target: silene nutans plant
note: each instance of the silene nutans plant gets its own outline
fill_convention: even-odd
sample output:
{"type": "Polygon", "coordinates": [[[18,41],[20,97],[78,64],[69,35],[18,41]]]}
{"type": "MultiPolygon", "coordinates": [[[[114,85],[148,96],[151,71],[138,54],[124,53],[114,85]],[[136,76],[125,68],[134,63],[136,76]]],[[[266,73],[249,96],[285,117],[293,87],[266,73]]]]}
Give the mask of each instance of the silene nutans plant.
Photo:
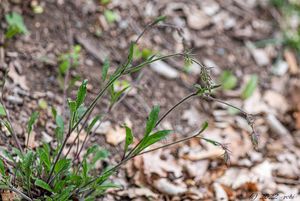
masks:
{"type": "MultiPolygon", "coordinates": [[[[224,150],[224,161],[229,162],[230,152],[224,144],[200,136],[208,126],[207,122],[199,122],[200,127],[197,133],[170,143],[151,148],[153,144],[155,144],[166,138],[173,131],[169,130],[159,130],[158,125],[175,109],[188,100],[194,98],[198,98],[211,101],[216,101],[237,109],[248,121],[253,130],[251,137],[253,144],[257,145],[258,141],[251,116],[242,110],[212,96],[212,91],[219,86],[214,84],[211,78],[209,69],[193,58],[191,54],[187,51],[163,56],[154,54],[144,59],[139,64],[133,65],[134,53],[134,49],[145,32],[163,21],[166,17],[159,17],[151,23],[149,23],[135,41],[131,42],[126,61],[118,67],[109,76],[108,71],[110,64],[106,60],[102,69],[102,79],[104,83],[95,97],[90,103],[86,103],[87,89],[88,80],[83,80],[77,92],[76,99],[68,99],[67,104],[69,111],[68,122],[64,122],[63,118],[53,107],[52,112],[55,123],[56,122],[54,147],[46,144],[34,149],[30,149],[27,142],[21,143],[16,134],[12,125],[10,116],[6,108],[2,97],[0,106],[1,118],[1,125],[6,128],[15,142],[16,147],[10,147],[0,155],[0,189],[12,192],[17,195],[16,200],[26,200],[31,201],[35,200],[58,201],[79,200],[92,201],[104,194],[107,189],[119,187],[117,185],[110,182],[110,176],[117,172],[126,162],[137,156],[160,149],[166,148],[173,145],[195,138],[205,141],[219,147],[224,150]],[[201,66],[200,83],[194,85],[194,91],[180,100],[163,114],[160,114],[160,110],[159,106],[154,106],[147,118],[142,139],[135,144],[133,144],[135,136],[131,128],[124,124],[126,135],[123,151],[120,155],[120,161],[101,170],[97,170],[95,166],[96,162],[108,157],[108,152],[97,145],[86,148],[86,144],[94,133],[97,122],[102,122],[104,118],[124,96],[127,86],[120,90],[116,91],[113,86],[122,77],[141,70],[153,62],[173,57],[182,57],[186,63],[195,63],[201,66]],[[92,113],[100,99],[108,93],[110,97],[111,102],[107,111],[103,116],[92,116],[92,113]],[[76,143],[81,132],[86,132],[87,134],[81,145],[76,143]],[[66,145],[73,131],[76,131],[76,136],[68,148],[66,145]],[[75,146],[77,146],[75,155],[71,155],[70,151],[75,146]]],[[[27,123],[27,136],[31,134],[34,125],[39,117],[38,111],[33,113],[27,123]]],[[[3,90],[5,82],[3,81],[0,86],[3,90]]]]}

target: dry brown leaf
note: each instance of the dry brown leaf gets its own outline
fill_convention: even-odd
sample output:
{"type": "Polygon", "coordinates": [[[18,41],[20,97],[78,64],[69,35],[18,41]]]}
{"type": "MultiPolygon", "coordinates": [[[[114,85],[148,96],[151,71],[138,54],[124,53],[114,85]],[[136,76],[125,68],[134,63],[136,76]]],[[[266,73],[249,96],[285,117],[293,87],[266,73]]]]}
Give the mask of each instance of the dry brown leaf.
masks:
{"type": "Polygon", "coordinates": [[[269,106],[277,111],[281,114],[283,114],[289,109],[289,105],[285,97],[279,93],[271,90],[267,90],[264,94],[263,99],[269,106]]]}
{"type": "Polygon", "coordinates": [[[182,167],[177,164],[175,159],[172,157],[171,156],[165,160],[162,160],[161,157],[161,151],[156,151],[158,152],[154,152],[146,154],[143,155],[143,162],[144,174],[148,176],[148,178],[150,178],[152,173],[158,174],[158,175],[162,177],[166,177],[168,172],[172,172],[175,176],[175,177],[179,177],[182,176],[182,167]]]}
{"type": "Polygon", "coordinates": [[[127,190],[126,191],[130,199],[134,198],[144,196],[148,198],[157,199],[158,197],[159,196],[150,190],[150,189],[143,187],[139,188],[130,188],[127,190]]]}
{"type": "Polygon", "coordinates": [[[15,193],[8,190],[3,190],[3,192],[1,192],[1,195],[2,201],[14,201],[16,198],[15,193]]]}
{"type": "Polygon", "coordinates": [[[295,124],[297,129],[300,129],[300,111],[299,111],[294,114],[294,115],[296,119],[296,124],[295,124]]]}
{"type": "Polygon", "coordinates": [[[187,159],[193,161],[208,159],[215,159],[223,155],[224,151],[220,148],[218,147],[214,147],[210,149],[206,151],[206,150],[198,152],[191,152],[186,155],[183,156],[184,159],[187,159]]]}
{"type": "Polygon", "coordinates": [[[184,184],[180,185],[172,183],[165,178],[161,178],[161,179],[156,180],[153,182],[153,186],[159,191],[165,194],[170,195],[178,195],[186,192],[187,190],[187,188],[184,184]]]}
{"type": "Polygon", "coordinates": [[[124,141],[126,136],[126,134],[125,129],[120,127],[121,126],[117,126],[114,128],[110,128],[110,129],[106,134],[106,141],[110,144],[115,146],[124,141]]]}
{"type": "Polygon", "coordinates": [[[26,81],[26,77],[24,76],[19,75],[16,71],[14,67],[10,65],[10,69],[8,73],[8,76],[12,79],[15,84],[20,86],[21,88],[25,90],[29,90],[29,88],[26,81]]]}
{"type": "Polygon", "coordinates": [[[221,185],[217,182],[216,181],[213,185],[214,190],[215,194],[216,201],[228,201],[228,197],[226,192],[223,188],[222,185],[221,185]]]}
{"type": "Polygon", "coordinates": [[[285,60],[286,60],[289,66],[289,70],[291,74],[297,74],[299,69],[298,67],[296,58],[293,52],[289,50],[285,50],[284,53],[285,60]]]}
{"type": "Polygon", "coordinates": [[[28,137],[28,134],[25,135],[25,140],[26,144],[28,141],[28,148],[32,148],[32,149],[38,146],[37,142],[35,140],[36,132],[34,131],[32,131],[28,137]]]}

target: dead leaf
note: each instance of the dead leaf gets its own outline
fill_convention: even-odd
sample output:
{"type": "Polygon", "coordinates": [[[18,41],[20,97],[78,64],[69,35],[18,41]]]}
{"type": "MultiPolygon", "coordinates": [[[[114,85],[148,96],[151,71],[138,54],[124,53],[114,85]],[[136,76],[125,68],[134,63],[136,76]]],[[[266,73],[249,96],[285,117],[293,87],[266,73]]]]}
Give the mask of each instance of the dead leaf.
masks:
{"type": "Polygon", "coordinates": [[[187,187],[183,185],[180,185],[172,183],[165,178],[161,178],[161,179],[156,180],[153,182],[153,186],[159,191],[165,194],[170,195],[177,195],[185,193],[187,191],[187,187]]]}
{"type": "Polygon", "coordinates": [[[271,90],[267,90],[264,94],[263,99],[269,106],[277,111],[281,114],[285,114],[286,112],[289,108],[289,104],[287,102],[285,97],[279,93],[271,90]]]}
{"type": "Polygon", "coordinates": [[[175,177],[181,177],[182,175],[182,167],[180,166],[176,163],[174,158],[170,156],[170,157],[165,160],[162,160],[161,157],[161,151],[158,151],[154,152],[142,155],[143,159],[143,163],[144,173],[149,178],[150,178],[152,173],[158,174],[158,175],[162,177],[166,177],[168,172],[174,173],[175,177]]]}
{"type": "Polygon", "coordinates": [[[120,127],[121,126],[117,126],[114,128],[110,128],[110,129],[106,134],[106,141],[110,144],[115,146],[124,141],[126,136],[126,134],[125,129],[120,127]]]}
{"type": "Polygon", "coordinates": [[[158,195],[153,192],[150,189],[143,187],[139,188],[129,188],[126,192],[130,199],[134,198],[144,196],[148,198],[152,197],[150,198],[154,199],[158,199],[158,195]]]}
{"type": "Polygon", "coordinates": [[[28,137],[28,134],[25,135],[25,142],[28,142],[28,148],[31,148],[32,149],[38,146],[37,142],[35,140],[36,132],[34,131],[32,131],[28,137]]]}
{"type": "Polygon", "coordinates": [[[284,51],[284,55],[285,59],[287,62],[289,66],[289,70],[291,74],[297,74],[299,69],[298,67],[296,58],[293,52],[287,49],[287,50],[284,51]]]}
{"type": "Polygon", "coordinates": [[[228,197],[225,191],[221,185],[217,182],[216,181],[213,185],[214,190],[216,199],[218,201],[228,201],[228,197]]]}
{"type": "Polygon", "coordinates": [[[8,190],[3,190],[3,192],[1,192],[1,195],[2,201],[14,201],[16,197],[14,192],[12,192],[8,190]]]}
{"type": "Polygon", "coordinates": [[[16,85],[18,85],[25,90],[29,90],[29,88],[27,84],[26,77],[24,76],[19,75],[16,71],[14,67],[13,67],[11,63],[8,65],[10,65],[10,69],[8,73],[8,75],[13,81],[16,85]]]}

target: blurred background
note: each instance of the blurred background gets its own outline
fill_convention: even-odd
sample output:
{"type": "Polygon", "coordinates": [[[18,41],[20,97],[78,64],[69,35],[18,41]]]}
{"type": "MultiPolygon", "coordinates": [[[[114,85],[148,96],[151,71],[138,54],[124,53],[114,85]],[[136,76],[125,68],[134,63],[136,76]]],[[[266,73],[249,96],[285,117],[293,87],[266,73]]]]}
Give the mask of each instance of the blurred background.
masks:
{"type": "MultiPolygon", "coordinates": [[[[102,200],[232,200],[299,200],[300,174],[300,84],[299,80],[300,44],[300,0],[158,0],[39,0],[0,0],[0,69],[2,82],[5,69],[10,68],[4,94],[4,100],[11,114],[14,127],[21,139],[25,139],[25,126],[32,111],[40,111],[40,118],[37,127],[29,139],[31,148],[38,147],[42,142],[53,143],[55,125],[51,118],[51,106],[56,107],[61,114],[65,114],[66,98],[75,96],[76,90],[83,79],[88,79],[89,101],[94,97],[102,85],[101,75],[103,66],[109,61],[111,66],[109,73],[126,60],[128,49],[131,41],[135,39],[151,21],[162,15],[167,17],[165,22],[147,31],[134,51],[134,63],[138,64],[153,54],[163,55],[182,52],[188,50],[205,66],[209,67],[214,83],[221,84],[220,89],[214,91],[213,96],[241,108],[254,116],[255,129],[259,135],[259,145],[255,150],[251,143],[251,128],[246,120],[237,110],[218,103],[195,98],[177,109],[161,123],[162,128],[175,130],[173,135],[161,143],[167,143],[192,134],[199,129],[204,120],[209,122],[209,129],[202,135],[227,145],[230,152],[230,164],[226,164],[222,158],[223,152],[219,147],[195,139],[168,149],[161,150],[138,157],[126,164],[112,180],[122,188],[111,190],[102,200]]],[[[98,163],[99,170],[104,166],[119,160],[125,137],[125,131],[121,126],[124,122],[133,129],[137,138],[141,138],[146,117],[153,105],[159,104],[163,113],[192,91],[194,83],[199,83],[201,69],[198,65],[186,63],[183,58],[173,58],[151,64],[141,71],[126,77],[115,84],[116,91],[129,87],[124,97],[97,129],[88,146],[96,143],[109,153],[109,159],[104,159],[98,163]]],[[[7,149],[6,145],[14,142],[1,127],[0,148],[7,149]]],[[[109,104],[109,95],[97,106],[95,114],[104,114],[109,104]]],[[[79,137],[81,144],[86,134],[79,137]]]]}

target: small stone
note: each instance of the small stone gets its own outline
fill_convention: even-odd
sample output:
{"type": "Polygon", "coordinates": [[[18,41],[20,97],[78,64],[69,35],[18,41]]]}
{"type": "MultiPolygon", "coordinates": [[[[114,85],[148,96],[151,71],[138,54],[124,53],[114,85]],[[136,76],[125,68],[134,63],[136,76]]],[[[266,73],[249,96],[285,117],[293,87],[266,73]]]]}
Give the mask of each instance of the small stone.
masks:
{"type": "Polygon", "coordinates": [[[209,15],[207,16],[212,16],[217,13],[220,9],[220,8],[219,4],[212,0],[207,0],[205,1],[201,1],[201,7],[205,14],[209,15]]]}
{"type": "Polygon", "coordinates": [[[264,49],[252,49],[251,52],[254,59],[257,64],[257,65],[262,66],[266,66],[270,64],[270,59],[264,49]]]}
{"type": "Polygon", "coordinates": [[[200,30],[204,28],[210,24],[211,22],[211,21],[210,17],[205,14],[205,13],[200,10],[193,10],[195,11],[191,11],[185,12],[189,14],[187,14],[187,23],[191,29],[200,30]]]}
{"type": "Polygon", "coordinates": [[[23,103],[23,99],[18,96],[9,96],[8,95],[7,100],[13,104],[20,105],[24,104],[23,103]]]}
{"type": "Polygon", "coordinates": [[[288,66],[289,67],[287,62],[281,60],[275,64],[272,69],[272,73],[276,75],[281,76],[285,74],[288,70],[288,66]]]}
{"type": "Polygon", "coordinates": [[[155,62],[150,64],[151,69],[160,75],[164,77],[169,79],[173,79],[179,77],[179,72],[175,69],[170,66],[166,63],[162,61],[157,61],[155,62]]]}

